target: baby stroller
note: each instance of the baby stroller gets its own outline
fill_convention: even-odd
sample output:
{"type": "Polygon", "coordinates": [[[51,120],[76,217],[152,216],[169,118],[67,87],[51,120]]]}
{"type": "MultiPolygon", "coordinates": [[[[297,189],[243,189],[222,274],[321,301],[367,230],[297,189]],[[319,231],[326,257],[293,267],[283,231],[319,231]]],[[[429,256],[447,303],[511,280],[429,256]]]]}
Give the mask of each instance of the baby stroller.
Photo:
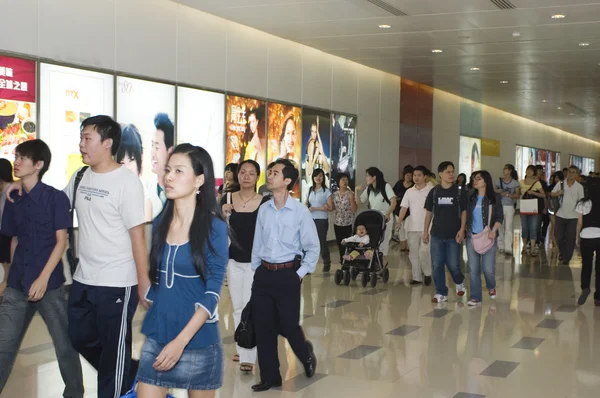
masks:
{"type": "Polygon", "coordinates": [[[369,282],[372,287],[375,287],[379,278],[386,284],[389,279],[389,270],[383,262],[383,255],[380,250],[380,246],[383,241],[385,235],[386,223],[384,215],[380,212],[376,210],[366,210],[357,215],[353,224],[353,231],[356,231],[357,226],[364,225],[369,236],[370,244],[360,247],[355,243],[350,243],[344,244],[347,254],[355,250],[363,253],[352,260],[343,259],[342,268],[337,270],[334,277],[335,283],[339,286],[343,281],[344,285],[349,285],[351,279],[355,281],[360,273],[361,275],[361,285],[365,288],[369,282]],[[372,251],[371,256],[364,256],[365,251],[372,251]]]}

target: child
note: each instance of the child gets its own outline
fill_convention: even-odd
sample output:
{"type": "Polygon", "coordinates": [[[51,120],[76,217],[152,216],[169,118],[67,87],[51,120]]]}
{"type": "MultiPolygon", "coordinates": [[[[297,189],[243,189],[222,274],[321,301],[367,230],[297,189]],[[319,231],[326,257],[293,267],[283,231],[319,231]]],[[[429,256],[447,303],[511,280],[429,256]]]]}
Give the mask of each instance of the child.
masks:
{"type": "MultiPolygon", "coordinates": [[[[356,233],[354,236],[342,240],[342,244],[353,243],[358,243],[359,248],[369,244],[370,243],[370,239],[365,226],[363,225],[358,225],[357,228],[356,233]]],[[[346,254],[343,259],[348,261],[356,259],[361,253],[357,250],[353,250],[350,254],[346,254]]],[[[370,259],[372,255],[372,250],[367,250],[364,254],[365,258],[370,259]]]]}

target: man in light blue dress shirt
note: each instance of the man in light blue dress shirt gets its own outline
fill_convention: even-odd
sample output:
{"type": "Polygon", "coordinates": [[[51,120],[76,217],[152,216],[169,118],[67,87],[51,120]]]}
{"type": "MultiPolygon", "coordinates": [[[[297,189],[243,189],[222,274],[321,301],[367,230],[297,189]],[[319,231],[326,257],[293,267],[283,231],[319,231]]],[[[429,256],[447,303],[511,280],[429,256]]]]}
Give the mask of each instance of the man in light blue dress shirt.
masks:
{"type": "Polygon", "coordinates": [[[314,376],[316,368],[316,357],[311,343],[307,341],[299,324],[300,306],[301,282],[305,275],[314,271],[320,252],[320,244],[315,224],[308,209],[288,194],[299,177],[299,172],[289,160],[279,159],[269,171],[267,178],[268,188],[273,192],[273,198],[260,208],[257,221],[252,253],[252,268],[256,270],[252,291],[252,312],[257,344],[261,382],[251,387],[256,392],[268,390],[282,385],[277,348],[277,339],[279,334],[285,336],[299,360],[303,363],[307,377],[314,376]]]}

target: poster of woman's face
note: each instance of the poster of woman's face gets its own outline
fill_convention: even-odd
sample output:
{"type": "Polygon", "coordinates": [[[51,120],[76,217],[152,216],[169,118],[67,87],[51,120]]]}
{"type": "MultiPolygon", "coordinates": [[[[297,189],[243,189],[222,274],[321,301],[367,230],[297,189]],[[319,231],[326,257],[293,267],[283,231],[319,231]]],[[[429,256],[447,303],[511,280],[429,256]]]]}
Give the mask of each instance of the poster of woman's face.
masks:
{"type": "MultiPolygon", "coordinates": [[[[301,170],[301,136],[300,136],[302,124],[301,119],[301,108],[289,105],[274,103],[268,103],[268,161],[271,162],[280,159],[287,159],[293,161],[298,169],[301,170]]],[[[299,199],[300,197],[300,181],[298,181],[293,191],[293,197],[299,199]]]]}
{"type": "Polygon", "coordinates": [[[330,139],[332,123],[331,125],[331,113],[305,108],[304,107],[302,117],[302,168],[301,172],[302,184],[302,201],[305,202],[309,189],[313,184],[312,178],[314,169],[322,169],[325,174],[325,184],[329,187],[331,178],[330,139]]]}
{"type": "MultiPolygon", "coordinates": [[[[331,156],[332,180],[335,180],[337,173],[345,173],[350,175],[349,187],[354,190],[356,179],[356,135],[357,117],[352,115],[332,114],[332,135],[331,156]]],[[[334,191],[338,188],[332,183],[332,190],[334,191]]]]}

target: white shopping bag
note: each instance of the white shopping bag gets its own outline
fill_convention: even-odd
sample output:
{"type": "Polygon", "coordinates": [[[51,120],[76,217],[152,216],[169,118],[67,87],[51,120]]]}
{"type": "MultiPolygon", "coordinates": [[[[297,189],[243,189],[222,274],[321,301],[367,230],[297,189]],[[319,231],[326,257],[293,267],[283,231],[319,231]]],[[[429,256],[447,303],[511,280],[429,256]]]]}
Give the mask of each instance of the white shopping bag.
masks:
{"type": "Polygon", "coordinates": [[[538,213],[538,200],[536,199],[521,199],[519,204],[520,212],[521,215],[537,215],[538,213]]]}

